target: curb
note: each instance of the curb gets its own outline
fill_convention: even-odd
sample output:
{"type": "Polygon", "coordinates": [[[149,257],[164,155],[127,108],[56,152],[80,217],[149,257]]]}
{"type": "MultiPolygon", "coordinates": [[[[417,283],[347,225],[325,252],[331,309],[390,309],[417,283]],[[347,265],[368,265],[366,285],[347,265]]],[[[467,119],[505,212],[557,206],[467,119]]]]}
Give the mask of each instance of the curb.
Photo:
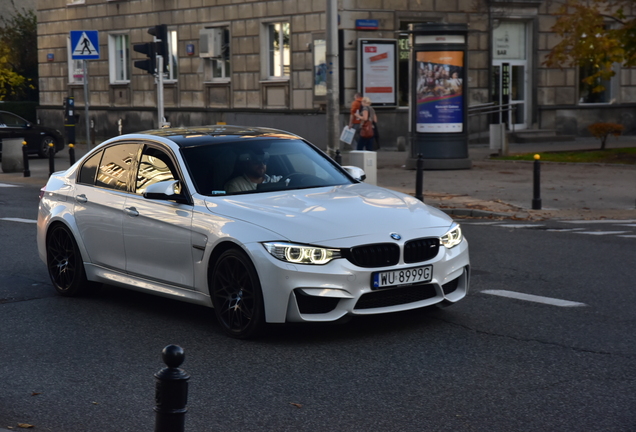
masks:
{"type": "Polygon", "coordinates": [[[515,214],[495,212],[491,211],[483,210],[472,209],[456,208],[437,208],[440,210],[449,215],[454,216],[479,217],[485,218],[489,217],[510,218],[516,218],[519,217],[515,214]]]}

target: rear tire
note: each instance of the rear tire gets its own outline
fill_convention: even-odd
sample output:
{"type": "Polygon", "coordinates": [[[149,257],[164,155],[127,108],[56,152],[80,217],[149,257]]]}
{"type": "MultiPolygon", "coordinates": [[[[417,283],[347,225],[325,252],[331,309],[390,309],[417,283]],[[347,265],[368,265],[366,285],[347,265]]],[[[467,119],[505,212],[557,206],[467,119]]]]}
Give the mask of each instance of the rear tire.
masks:
{"type": "Polygon", "coordinates": [[[51,229],[47,237],[46,252],[47,250],[47,265],[50,278],[57,293],[63,296],[71,297],[80,295],[86,292],[90,286],[95,284],[87,280],[82,258],[78,246],[71,233],[67,228],[61,225],[57,225],[51,229]]]}
{"type": "Polygon", "coordinates": [[[260,334],[264,325],[264,307],[261,287],[257,273],[250,259],[241,251],[237,249],[230,249],[222,253],[216,262],[209,278],[210,293],[216,316],[225,333],[234,338],[241,339],[254,338],[260,334]]]}

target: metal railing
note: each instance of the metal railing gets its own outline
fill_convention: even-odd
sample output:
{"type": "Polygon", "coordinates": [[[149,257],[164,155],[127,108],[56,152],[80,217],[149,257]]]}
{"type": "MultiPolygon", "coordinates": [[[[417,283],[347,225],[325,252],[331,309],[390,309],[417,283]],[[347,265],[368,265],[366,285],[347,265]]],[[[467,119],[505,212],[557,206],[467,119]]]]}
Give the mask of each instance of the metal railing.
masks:
{"type": "MultiPolygon", "coordinates": [[[[476,117],[493,114],[499,114],[500,122],[508,124],[508,121],[504,121],[511,110],[513,118],[517,108],[516,104],[511,103],[505,104],[498,104],[494,102],[489,103],[473,105],[468,107],[468,117],[476,117]]],[[[477,132],[477,139],[481,140],[482,129],[477,132]]],[[[511,123],[512,131],[514,133],[514,123],[511,123]]],[[[488,128],[482,132],[489,133],[488,128]]],[[[490,122],[486,123],[490,125],[490,122]]]]}

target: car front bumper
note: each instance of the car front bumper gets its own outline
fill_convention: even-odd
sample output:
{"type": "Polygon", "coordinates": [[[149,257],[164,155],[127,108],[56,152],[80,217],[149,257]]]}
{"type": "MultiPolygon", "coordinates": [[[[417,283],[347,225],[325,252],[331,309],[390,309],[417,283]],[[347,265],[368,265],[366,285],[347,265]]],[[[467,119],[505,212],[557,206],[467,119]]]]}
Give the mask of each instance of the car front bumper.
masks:
{"type": "Polygon", "coordinates": [[[347,315],[369,315],[402,311],[424,307],[440,303],[445,304],[454,303],[464,298],[469,290],[470,269],[468,243],[465,239],[451,250],[441,246],[436,256],[431,260],[415,264],[406,264],[401,262],[394,266],[385,268],[359,268],[345,259],[336,259],[324,266],[290,264],[274,258],[259,244],[254,244],[251,253],[260,276],[265,306],[266,321],[274,323],[291,322],[328,322],[335,321],[347,315]],[[433,265],[432,281],[424,283],[400,285],[388,288],[372,289],[372,274],[379,271],[407,269],[424,265],[433,265]]]}

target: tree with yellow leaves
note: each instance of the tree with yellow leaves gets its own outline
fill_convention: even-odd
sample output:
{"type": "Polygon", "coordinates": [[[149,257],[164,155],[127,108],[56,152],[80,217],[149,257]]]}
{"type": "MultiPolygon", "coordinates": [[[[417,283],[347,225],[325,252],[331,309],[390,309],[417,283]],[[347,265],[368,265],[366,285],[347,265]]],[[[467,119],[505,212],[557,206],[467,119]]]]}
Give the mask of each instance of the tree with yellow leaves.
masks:
{"type": "Polygon", "coordinates": [[[562,38],[546,57],[544,64],[549,67],[572,67],[577,66],[585,69],[586,73],[583,81],[593,93],[605,90],[603,83],[615,75],[613,64],[618,63],[628,67],[636,65],[636,17],[628,15],[636,8],[636,1],[632,0],[567,0],[556,14],[558,18],[551,30],[562,38]]]}
{"type": "Polygon", "coordinates": [[[0,100],[27,100],[38,101],[37,83],[38,79],[37,39],[37,20],[34,12],[24,10],[16,13],[9,17],[0,17],[0,100]]]}

